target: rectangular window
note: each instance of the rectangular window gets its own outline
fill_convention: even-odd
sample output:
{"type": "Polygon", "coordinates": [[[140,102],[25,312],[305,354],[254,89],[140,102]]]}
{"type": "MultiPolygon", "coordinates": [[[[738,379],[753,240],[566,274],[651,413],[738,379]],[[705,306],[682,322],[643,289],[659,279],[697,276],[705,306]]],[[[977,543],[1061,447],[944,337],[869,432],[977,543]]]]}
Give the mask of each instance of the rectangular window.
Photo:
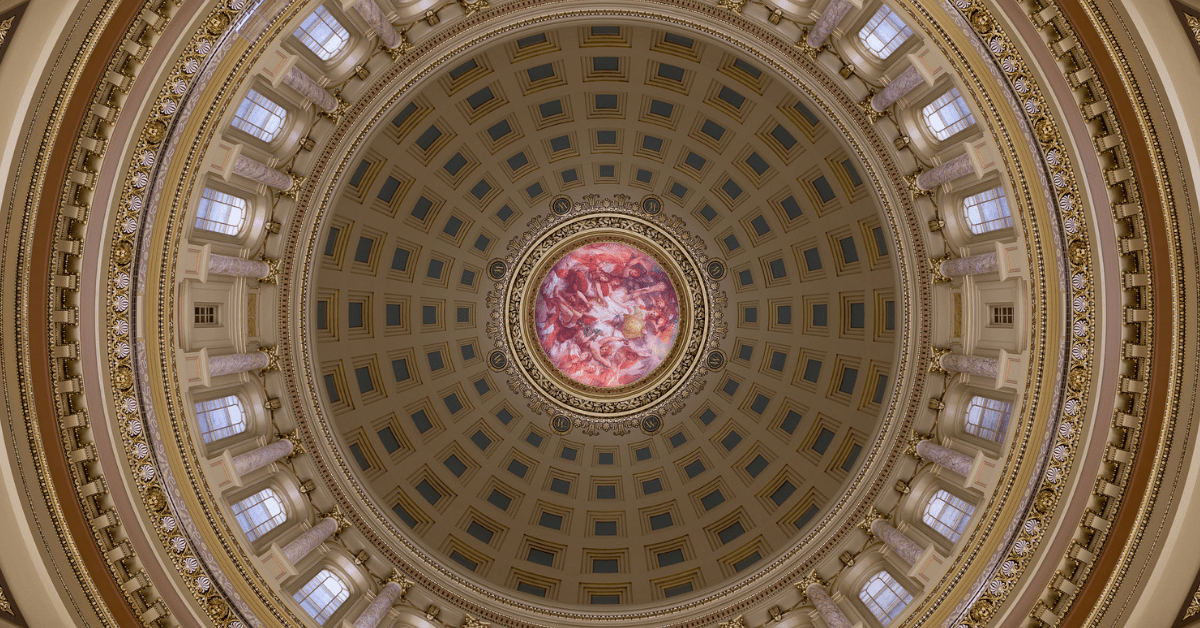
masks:
{"type": "Polygon", "coordinates": [[[197,304],[194,308],[194,325],[198,327],[214,327],[218,325],[217,312],[217,306],[210,304],[197,304]]]}
{"type": "Polygon", "coordinates": [[[1013,327],[1015,319],[1015,308],[1011,305],[992,305],[990,308],[990,326],[995,327],[1013,327]]]}

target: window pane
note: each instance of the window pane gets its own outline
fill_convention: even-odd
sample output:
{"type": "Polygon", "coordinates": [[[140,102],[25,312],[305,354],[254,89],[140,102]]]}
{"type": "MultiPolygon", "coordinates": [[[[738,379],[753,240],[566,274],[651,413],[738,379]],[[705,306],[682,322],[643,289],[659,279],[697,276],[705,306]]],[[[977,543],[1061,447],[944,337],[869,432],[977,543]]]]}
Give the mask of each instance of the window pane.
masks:
{"type": "Polygon", "coordinates": [[[247,202],[242,198],[208,188],[205,188],[199,203],[195,224],[196,228],[225,235],[235,236],[242,230],[247,214],[247,202]]]}
{"type": "Polygon", "coordinates": [[[867,581],[859,596],[861,600],[882,624],[886,625],[895,619],[912,599],[912,595],[906,590],[887,572],[883,571],[877,574],[867,581]]]}
{"type": "Polygon", "coordinates": [[[349,588],[340,578],[328,570],[322,570],[300,590],[293,597],[307,613],[319,623],[323,624],[328,621],[334,612],[345,602],[349,595],[349,588]]]}
{"type": "Polygon", "coordinates": [[[923,521],[932,528],[952,542],[957,541],[965,529],[968,522],[974,511],[974,506],[944,490],[939,490],[930,500],[925,509],[923,516],[923,521]]]}
{"type": "Polygon", "coordinates": [[[994,399],[974,395],[967,409],[965,420],[965,428],[968,433],[998,443],[1002,442],[1012,410],[1012,404],[994,399]]]}
{"type": "Polygon", "coordinates": [[[286,514],[282,500],[274,490],[267,488],[236,503],[232,507],[236,520],[252,542],[286,521],[286,514]]]}
{"type": "Polygon", "coordinates": [[[953,88],[924,108],[922,112],[926,125],[938,140],[944,140],[976,123],[974,118],[957,88],[953,88]]]}
{"type": "Polygon", "coordinates": [[[964,211],[970,230],[976,234],[980,234],[1012,226],[1012,220],[1005,193],[1002,187],[997,187],[969,197],[964,200],[964,211]]]}
{"type": "Polygon", "coordinates": [[[305,19],[294,34],[301,42],[322,60],[328,60],[344,48],[349,39],[349,32],[322,6],[318,6],[316,10],[305,19]]]}
{"type": "Polygon", "coordinates": [[[885,6],[880,8],[860,32],[859,36],[865,46],[873,55],[882,60],[889,56],[912,35],[911,29],[889,8],[885,6]]]}
{"type": "Polygon", "coordinates": [[[286,118],[286,112],[284,108],[255,90],[251,90],[239,106],[232,122],[233,126],[265,142],[270,142],[278,135],[286,118]]]}
{"type": "Polygon", "coordinates": [[[230,395],[221,398],[194,403],[203,441],[208,443],[246,431],[246,415],[245,410],[239,398],[235,395],[230,395]]]}

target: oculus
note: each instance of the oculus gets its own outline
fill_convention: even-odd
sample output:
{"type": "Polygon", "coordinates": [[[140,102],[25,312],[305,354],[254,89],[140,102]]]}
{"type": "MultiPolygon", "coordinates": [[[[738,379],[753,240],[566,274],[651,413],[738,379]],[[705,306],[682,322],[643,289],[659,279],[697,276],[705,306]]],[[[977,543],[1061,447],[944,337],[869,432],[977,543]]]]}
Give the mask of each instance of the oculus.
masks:
{"type": "Polygon", "coordinates": [[[674,285],[665,270],[647,253],[622,242],[595,242],[572,250],[557,261],[544,276],[536,297],[533,322],[540,345],[550,363],[563,375],[585,386],[612,388],[637,382],[655,370],[671,352],[679,327],[679,303],[674,285]]]}
{"type": "Polygon", "coordinates": [[[488,332],[496,346],[488,363],[509,376],[509,384],[519,391],[535,412],[552,416],[556,433],[579,426],[586,432],[644,430],[643,420],[655,408],[653,425],[660,425],[663,411],[676,412],[682,408],[681,398],[697,392],[708,369],[704,358],[726,333],[722,311],[728,300],[704,269],[709,260],[697,239],[681,228],[682,220],[660,212],[661,204],[633,201],[623,194],[604,200],[591,194],[579,203],[562,196],[553,199],[548,215],[531,218],[528,230],[508,243],[509,256],[491,261],[496,289],[488,293],[488,304],[492,311],[488,332]]]}

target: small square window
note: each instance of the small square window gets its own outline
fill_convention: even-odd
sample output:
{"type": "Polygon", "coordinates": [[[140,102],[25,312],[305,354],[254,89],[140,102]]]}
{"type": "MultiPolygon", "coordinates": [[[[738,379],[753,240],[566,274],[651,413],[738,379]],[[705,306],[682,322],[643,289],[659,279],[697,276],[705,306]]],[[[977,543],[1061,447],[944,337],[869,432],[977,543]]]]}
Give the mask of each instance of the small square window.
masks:
{"type": "Polygon", "coordinates": [[[718,94],[718,98],[733,106],[735,108],[740,109],[746,100],[744,96],[733,90],[727,87],[722,87],[718,94]]]}
{"type": "Polygon", "coordinates": [[[770,227],[765,218],[761,215],[760,215],[752,219],[750,223],[758,236],[763,236],[771,231],[770,227]]]}
{"type": "Polygon", "coordinates": [[[564,112],[563,105],[561,100],[554,100],[543,103],[538,106],[539,112],[542,118],[545,119],[558,115],[562,115],[564,112]]]}
{"type": "Polygon", "coordinates": [[[618,109],[618,96],[615,94],[598,94],[594,96],[595,109],[600,110],[614,110],[618,109]]]}
{"type": "MultiPolygon", "coordinates": [[[[656,515],[650,517],[651,530],[657,530],[673,526],[673,519],[670,513],[667,512],[656,515]]],[[[674,564],[674,562],[682,562],[683,558],[680,550],[674,550],[671,554],[678,553],[678,559],[668,564],[674,564]]],[[[662,558],[665,554],[659,554],[660,565],[662,565],[662,558]]]]}
{"type": "Polygon", "coordinates": [[[443,398],[443,400],[448,410],[451,414],[455,414],[465,408],[455,392],[449,395],[443,398]]]}
{"type": "Polygon", "coordinates": [[[396,382],[407,382],[409,377],[412,377],[412,373],[408,373],[408,360],[403,358],[396,360],[391,360],[391,369],[392,375],[396,375],[396,382]]]}
{"type": "Polygon", "coordinates": [[[789,410],[789,411],[783,420],[780,425],[782,429],[790,434],[794,434],[795,431],[802,417],[799,413],[789,410]]]}
{"type": "Polygon", "coordinates": [[[599,176],[602,178],[615,178],[615,165],[600,165],[598,168],[599,176]]]}
{"type": "Polygon", "coordinates": [[[743,439],[739,433],[735,431],[730,431],[721,441],[721,445],[728,451],[730,451],[736,447],[743,439]]]}
{"type": "Polygon", "coordinates": [[[618,57],[605,56],[603,57],[593,57],[593,70],[597,72],[616,72],[620,70],[618,57]]]}
{"type": "Polygon", "coordinates": [[[700,131],[706,135],[719,142],[725,132],[725,128],[711,120],[706,119],[702,125],[700,131]]]}
{"type": "Polygon", "coordinates": [[[735,182],[732,179],[728,179],[722,184],[721,189],[732,199],[737,199],[743,192],[742,188],[735,182]]]}
{"type": "Polygon", "coordinates": [[[527,435],[525,439],[527,443],[536,448],[541,446],[544,439],[541,435],[536,432],[531,431],[527,435]]]}
{"type": "Polygon", "coordinates": [[[649,109],[650,114],[659,116],[665,118],[670,118],[674,109],[674,105],[666,102],[655,99],[651,101],[649,109]]]}
{"type": "Polygon", "coordinates": [[[460,477],[467,469],[467,467],[456,455],[452,454],[444,460],[444,464],[455,476],[460,477]]]}
{"type": "Polygon", "coordinates": [[[753,353],[753,347],[749,345],[739,345],[738,352],[738,359],[743,360],[751,360],[753,353]]]}
{"type": "Polygon", "coordinates": [[[507,469],[508,471],[519,478],[524,478],[529,469],[528,465],[521,462],[518,460],[514,459],[509,462],[507,469]]]}
{"type": "Polygon", "coordinates": [[[816,383],[819,378],[822,365],[821,361],[809,359],[806,364],[803,378],[807,381],[816,383]]]}
{"type": "Polygon", "coordinates": [[[853,263],[858,261],[858,256],[856,247],[852,237],[847,237],[839,240],[839,244],[842,250],[843,258],[847,264],[853,263]]]}
{"type": "Polygon", "coordinates": [[[823,203],[827,203],[831,201],[836,197],[833,189],[826,178],[823,176],[814,180],[812,183],[823,203]]]}
{"type": "Polygon", "coordinates": [[[792,322],[792,307],[789,305],[781,305],[776,308],[776,315],[777,323],[781,325],[790,325],[792,322]]]}
{"type": "Polygon", "coordinates": [[[732,541],[741,536],[745,533],[744,528],[740,522],[735,522],[717,533],[722,544],[727,544],[732,541]]]}
{"type": "Polygon", "coordinates": [[[806,266],[809,271],[815,271],[823,269],[819,251],[816,247],[805,250],[803,253],[806,266]]]}
{"type": "Polygon", "coordinates": [[[635,180],[641,183],[650,183],[652,179],[653,175],[650,171],[643,169],[637,169],[635,176],[635,180]]]}
{"type": "Polygon", "coordinates": [[[826,452],[834,437],[834,432],[830,430],[822,428],[812,446],[813,450],[820,454],[824,454],[826,452]]]}
{"type": "Polygon", "coordinates": [[[563,447],[560,453],[560,457],[563,459],[573,461],[577,459],[578,451],[577,449],[570,447],[563,447]]]}
{"type": "Polygon", "coordinates": [[[662,151],[663,143],[663,139],[652,136],[644,136],[642,144],[643,149],[656,152],[662,151]]]}
{"type": "Polygon", "coordinates": [[[550,486],[550,490],[559,494],[566,495],[570,493],[571,486],[569,481],[561,478],[552,478],[550,486]]]}
{"type": "Polygon", "coordinates": [[[614,465],[614,454],[611,452],[599,452],[597,455],[598,464],[603,465],[614,465]]]}
{"type": "Polygon", "coordinates": [[[498,141],[505,136],[512,132],[511,126],[507,120],[501,120],[487,129],[489,135],[493,142],[498,141]]]}
{"type": "Polygon", "coordinates": [[[844,368],[841,381],[839,385],[839,392],[846,394],[852,394],[857,380],[858,370],[851,368],[844,368]]]}
{"type": "Polygon", "coordinates": [[[658,478],[654,478],[642,482],[642,492],[646,495],[654,494],[663,490],[662,481],[658,478]]]}
{"type": "Polygon", "coordinates": [[[677,448],[681,446],[687,442],[687,436],[682,432],[677,432],[671,435],[668,440],[672,446],[677,448]]]}
{"type": "Polygon", "coordinates": [[[723,239],[726,249],[731,252],[739,248],[740,244],[738,240],[734,234],[730,234],[723,239]]]}
{"type": "Polygon", "coordinates": [[[379,438],[385,449],[389,453],[393,453],[401,448],[401,446],[391,427],[385,427],[384,429],[377,432],[379,438]]]}
{"type": "Polygon", "coordinates": [[[410,417],[419,433],[424,433],[433,428],[432,424],[424,410],[418,410],[418,411],[410,415],[410,417]]]}
{"type": "Polygon", "coordinates": [[[713,491],[701,498],[701,503],[705,510],[711,510],[716,507],[725,502],[725,498],[719,489],[713,491]]]}
{"type": "Polygon", "coordinates": [[[471,437],[471,441],[481,450],[486,450],[492,442],[490,438],[481,430],[477,430],[471,437]]]}
{"type": "Polygon", "coordinates": [[[652,456],[651,450],[647,447],[642,447],[634,450],[636,461],[642,461],[650,459],[652,456]]]}
{"type": "Polygon", "coordinates": [[[597,144],[602,145],[616,145],[617,141],[616,136],[616,131],[612,130],[599,130],[596,132],[597,144]]]}
{"type": "Polygon", "coordinates": [[[616,489],[615,485],[598,485],[596,488],[596,495],[597,499],[616,499],[616,489]]]}
{"type": "Polygon", "coordinates": [[[705,466],[701,460],[695,460],[684,467],[685,472],[689,478],[693,478],[706,470],[705,466]]]}
{"type": "Polygon", "coordinates": [[[700,211],[701,216],[706,220],[711,222],[713,220],[717,217],[717,213],[715,209],[710,205],[706,204],[700,211]]]}
{"type": "Polygon", "coordinates": [[[828,306],[825,304],[812,304],[812,326],[824,327],[827,326],[828,310],[828,306]]]}
{"type": "Polygon", "coordinates": [[[542,512],[539,518],[539,525],[550,529],[561,530],[564,521],[562,516],[544,512],[542,512]]]}
{"type": "Polygon", "coordinates": [[[617,535],[617,521],[594,521],[594,534],[597,536],[613,536],[617,535]]]}
{"type": "Polygon", "coordinates": [[[468,361],[475,358],[475,352],[473,344],[467,344],[460,347],[460,351],[464,361],[468,361]]]}
{"type": "Polygon", "coordinates": [[[440,351],[435,351],[427,353],[427,358],[431,370],[436,371],[445,367],[442,354],[440,351]]]}
{"type": "Polygon", "coordinates": [[[571,144],[569,136],[563,135],[550,139],[550,145],[553,152],[558,152],[568,150],[571,148],[571,144]]]}
{"type": "Polygon", "coordinates": [[[785,368],[787,356],[786,353],[780,351],[776,351],[772,353],[769,365],[770,369],[781,373],[785,368]]]}
{"type": "Polygon", "coordinates": [[[761,415],[766,409],[770,402],[771,399],[759,393],[751,404],[750,409],[757,414],[761,415]]]}

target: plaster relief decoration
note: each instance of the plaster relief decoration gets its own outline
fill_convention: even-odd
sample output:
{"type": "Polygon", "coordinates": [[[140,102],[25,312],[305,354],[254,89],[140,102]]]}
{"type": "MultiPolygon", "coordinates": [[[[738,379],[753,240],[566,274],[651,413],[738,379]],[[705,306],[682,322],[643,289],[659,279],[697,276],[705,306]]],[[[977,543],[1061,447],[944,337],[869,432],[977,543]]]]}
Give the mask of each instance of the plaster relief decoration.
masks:
{"type": "Polygon", "coordinates": [[[620,194],[606,200],[591,194],[579,203],[561,195],[550,202],[550,215],[531,218],[527,230],[508,244],[509,255],[489,262],[489,275],[496,283],[487,300],[493,313],[487,329],[496,346],[487,359],[494,370],[507,372],[510,387],[521,393],[535,413],[552,415],[551,426],[559,434],[578,427],[591,434],[609,430],[622,435],[635,426],[650,434],[660,428],[663,412],[679,412],[681,399],[699,390],[708,371],[703,358],[725,336],[727,325],[722,319],[727,298],[703,269],[709,262],[702,241],[682,229],[682,219],[663,214],[661,201],[652,195],[638,203],[620,194]]]}
{"type": "Polygon", "coordinates": [[[663,362],[674,343],[679,324],[679,305],[675,288],[666,273],[656,261],[644,252],[620,242],[598,242],[575,249],[559,260],[542,281],[535,306],[535,326],[542,348],[556,368],[573,380],[587,386],[610,388],[633,383],[646,376],[663,362]]]}
{"type": "Polygon", "coordinates": [[[18,25],[28,5],[28,1],[0,14],[0,60],[4,60],[3,59],[18,25]]]}

